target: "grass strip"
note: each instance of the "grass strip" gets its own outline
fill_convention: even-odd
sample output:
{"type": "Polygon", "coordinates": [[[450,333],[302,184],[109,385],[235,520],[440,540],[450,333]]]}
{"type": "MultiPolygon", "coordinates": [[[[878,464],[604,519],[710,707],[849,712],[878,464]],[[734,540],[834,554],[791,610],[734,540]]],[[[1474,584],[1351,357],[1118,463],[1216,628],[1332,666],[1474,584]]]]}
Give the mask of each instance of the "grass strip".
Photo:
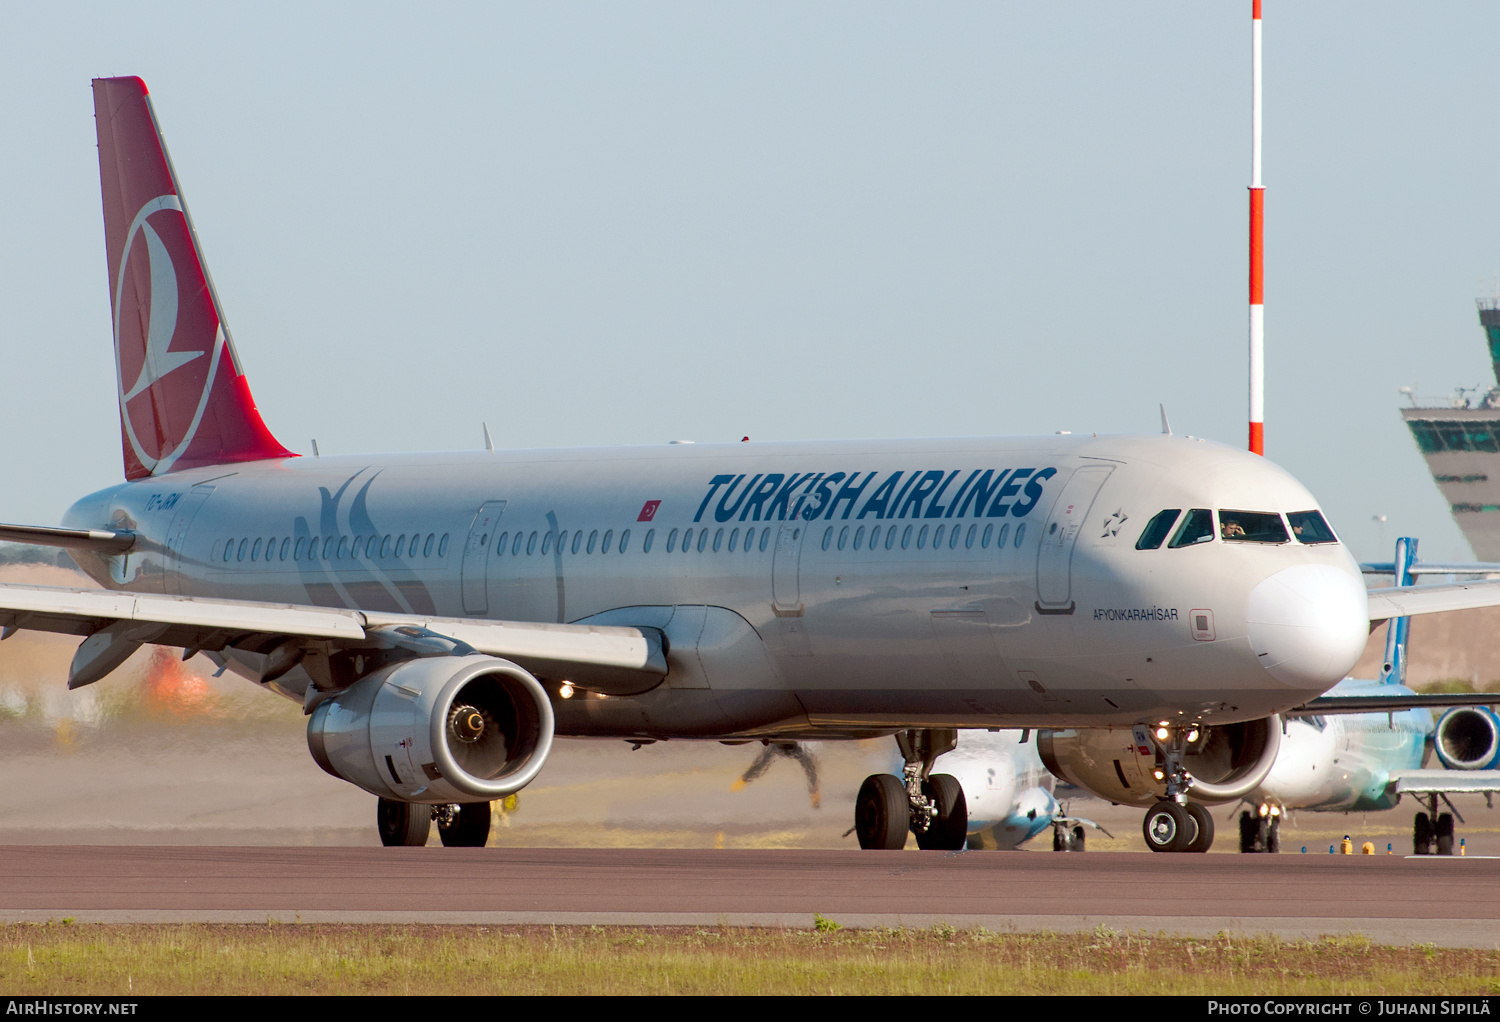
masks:
{"type": "Polygon", "coordinates": [[[1121,933],[1103,927],[1085,934],[1003,934],[950,927],[850,930],[820,916],[811,929],[283,924],[76,925],[65,923],[0,925],[0,990],[10,995],[475,994],[1080,994],[1443,995],[1500,993],[1500,951],[1379,946],[1359,937],[1294,941],[1226,935],[1197,939],[1121,933]]]}

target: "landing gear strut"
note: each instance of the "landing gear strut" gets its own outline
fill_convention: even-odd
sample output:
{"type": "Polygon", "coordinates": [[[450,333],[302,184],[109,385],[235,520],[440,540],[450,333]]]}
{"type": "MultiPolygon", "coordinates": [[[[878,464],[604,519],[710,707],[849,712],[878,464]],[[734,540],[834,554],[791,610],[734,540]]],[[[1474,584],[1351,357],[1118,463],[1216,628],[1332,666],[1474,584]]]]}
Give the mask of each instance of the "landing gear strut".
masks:
{"type": "Polygon", "coordinates": [[[950,775],[930,773],[935,759],[957,746],[957,732],[953,729],[922,729],[899,732],[896,737],[905,763],[902,780],[888,774],[873,774],[864,781],[857,798],[855,828],[861,848],[898,850],[905,845],[907,832],[914,833],[920,849],[961,850],[966,845],[968,816],[965,796],[957,779],[950,775]]]}
{"type": "Polygon", "coordinates": [[[1166,797],[1151,807],[1143,818],[1142,831],[1148,848],[1154,852],[1207,852],[1213,843],[1214,825],[1208,810],[1199,803],[1187,801],[1188,775],[1181,762],[1186,746],[1198,740],[1200,732],[1197,726],[1176,726],[1163,725],[1152,731],[1165,765],[1158,776],[1166,785],[1166,797]]]}
{"type": "MultiPolygon", "coordinates": [[[[1417,855],[1453,855],[1455,846],[1455,830],[1454,821],[1457,811],[1444,795],[1443,800],[1454,811],[1450,813],[1438,813],[1439,793],[1432,793],[1427,796],[1429,812],[1417,812],[1414,819],[1413,838],[1413,853],[1417,855]]],[[[1457,816],[1461,823],[1463,817],[1457,816]]]]}

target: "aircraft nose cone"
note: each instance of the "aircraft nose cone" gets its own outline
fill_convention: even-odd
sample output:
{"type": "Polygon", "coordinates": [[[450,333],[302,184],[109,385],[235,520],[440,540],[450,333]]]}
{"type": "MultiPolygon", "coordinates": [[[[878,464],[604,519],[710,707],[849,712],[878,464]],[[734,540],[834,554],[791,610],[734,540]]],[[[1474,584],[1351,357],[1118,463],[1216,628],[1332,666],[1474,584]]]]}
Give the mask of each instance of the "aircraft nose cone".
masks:
{"type": "Polygon", "coordinates": [[[1364,586],[1350,573],[1327,565],[1300,565],[1281,570],[1258,584],[1249,597],[1247,616],[1249,641],[1260,663],[1273,677],[1291,687],[1322,692],[1344,678],[1363,652],[1368,634],[1368,602],[1364,586]]]}

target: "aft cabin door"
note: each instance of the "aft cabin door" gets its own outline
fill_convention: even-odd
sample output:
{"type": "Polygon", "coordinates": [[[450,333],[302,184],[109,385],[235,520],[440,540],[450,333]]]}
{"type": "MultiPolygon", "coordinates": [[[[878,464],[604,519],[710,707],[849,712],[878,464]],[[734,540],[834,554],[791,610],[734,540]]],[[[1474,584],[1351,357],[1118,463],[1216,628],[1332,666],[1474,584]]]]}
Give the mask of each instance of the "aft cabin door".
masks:
{"type": "Polygon", "coordinates": [[[1075,607],[1071,597],[1071,562],[1077,540],[1098,492],[1113,470],[1112,466],[1088,465],[1077,470],[1060,493],[1043,526],[1037,565],[1038,610],[1043,613],[1071,613],[1075,607]]]}
{"type": "Polygon", "coordinates": [[[487,613],[486,576],[488,553],[493,544],[499,520],[507,502],[503,500],[485,502],[476,514],[464,547],[461,571],[462,597],[465,614],[482,615],[487,613]]]}

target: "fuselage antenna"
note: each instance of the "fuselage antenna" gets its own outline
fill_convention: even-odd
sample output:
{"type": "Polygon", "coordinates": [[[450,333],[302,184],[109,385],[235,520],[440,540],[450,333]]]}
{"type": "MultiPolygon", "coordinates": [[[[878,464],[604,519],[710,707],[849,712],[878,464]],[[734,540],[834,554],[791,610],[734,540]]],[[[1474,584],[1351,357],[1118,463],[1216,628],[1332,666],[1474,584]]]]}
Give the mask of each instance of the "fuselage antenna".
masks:
{"type": "Polygon", "coordinates": [[[1162,434],[1170,436],[1172,433],[1165,408],[1164,403],[1159,404],[1161,419],[1162,434]]]}

